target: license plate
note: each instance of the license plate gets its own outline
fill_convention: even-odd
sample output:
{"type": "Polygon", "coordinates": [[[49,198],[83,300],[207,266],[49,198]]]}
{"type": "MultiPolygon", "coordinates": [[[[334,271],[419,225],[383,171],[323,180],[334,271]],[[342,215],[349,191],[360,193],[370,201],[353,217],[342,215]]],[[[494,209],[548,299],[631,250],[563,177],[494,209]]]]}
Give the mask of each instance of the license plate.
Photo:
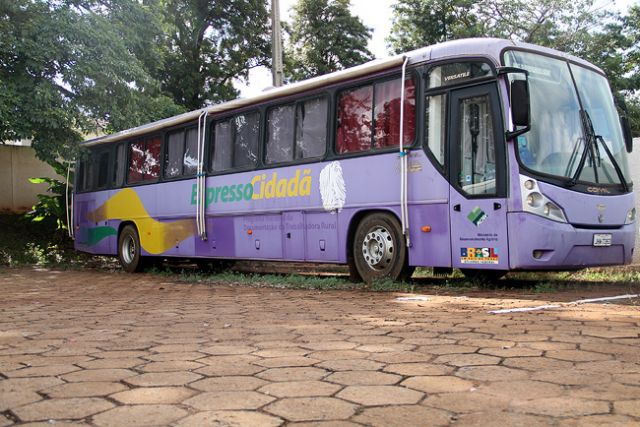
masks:
{"type": "Polygon", "coordinates": [[[607,246],[611,246],[612,240],[612,235],[610,234],[594,234],[593,239],[593,246],[600,247],[607,246]]]}

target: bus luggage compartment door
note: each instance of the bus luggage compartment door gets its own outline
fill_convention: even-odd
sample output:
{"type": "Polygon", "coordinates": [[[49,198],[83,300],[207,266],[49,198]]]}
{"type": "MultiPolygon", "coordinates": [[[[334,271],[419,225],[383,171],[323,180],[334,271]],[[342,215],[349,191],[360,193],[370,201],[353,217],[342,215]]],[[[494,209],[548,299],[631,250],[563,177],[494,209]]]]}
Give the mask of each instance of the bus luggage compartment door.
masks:
{"type": "Polygon", "coordinates": [[[495,82],[451,91],[449,107],[451,127],[449,145],[450,210],[452,265],[455,268],[507,270],[509,266],[508,257],[505,145],[498,101],[498,96],[495,82]]]}

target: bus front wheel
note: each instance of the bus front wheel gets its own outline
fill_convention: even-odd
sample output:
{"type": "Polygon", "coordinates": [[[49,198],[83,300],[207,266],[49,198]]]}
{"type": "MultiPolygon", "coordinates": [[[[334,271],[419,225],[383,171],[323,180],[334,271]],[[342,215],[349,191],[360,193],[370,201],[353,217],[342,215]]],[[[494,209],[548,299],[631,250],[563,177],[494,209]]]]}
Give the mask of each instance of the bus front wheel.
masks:
{"type": "Polygon", "coordinates": [[[413,270],[407,263],[407,250],[399,223],[393,215],[386,213],[373,213],[363,218],[356,229],[353,244],[353,261],[351,268],[357,270],[350,273],[352,277],[356,274],[366,283],[387,278],[396,281],[408,280],[413,270]]]}
{"type": "Polygon", "coordinates": [[[143,265],[140,249],[140,242],[138,233],[135,227],[131,225],[126,225],[121,232],[118,241],[118,255],[120,263],[123,269],[130,273],[142,271],[143,265]]]}

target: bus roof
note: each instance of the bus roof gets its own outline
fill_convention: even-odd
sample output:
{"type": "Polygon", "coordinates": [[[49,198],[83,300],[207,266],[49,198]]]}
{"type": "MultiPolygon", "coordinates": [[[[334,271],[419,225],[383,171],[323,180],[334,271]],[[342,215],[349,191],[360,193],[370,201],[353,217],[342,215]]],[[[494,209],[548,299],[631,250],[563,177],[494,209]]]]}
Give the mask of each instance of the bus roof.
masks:
{"type": "Polygon", "coordinates": [[[407,53],[374,60],[354,67],[279,87],[267,90],[260,94],[245,98],[240,98],[178,115],[115,133],[91,139],[82,143],[83,146],[91,146],[104,143],[115,142],[196,120],[205,110],[209,115],[235,109],[270,100],[318,88],[327,85],[401,66],[407,57],[409,65],[432,60],[443,60],[451,57],[478,56],[491,57],[496,65],[500,63],[500,55],[503,50],[510,47],[528,49],[547,54],[564,58],[601,71],[596,67],[588,62],[574,56],[552,49],[530,44],[495,38],[471,38],[444,42],[418,49],[407,53]]]}

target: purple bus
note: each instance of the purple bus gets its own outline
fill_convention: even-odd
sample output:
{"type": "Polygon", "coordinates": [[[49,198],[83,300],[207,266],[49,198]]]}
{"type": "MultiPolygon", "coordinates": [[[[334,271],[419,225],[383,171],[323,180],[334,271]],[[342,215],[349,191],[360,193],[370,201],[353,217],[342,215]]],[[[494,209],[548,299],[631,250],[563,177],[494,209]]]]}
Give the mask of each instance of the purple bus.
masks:
{"type": "Polygon", "coordinates": [[[566,270],[631,262],[636,231],[634,201],[627,160],[632,147],[628,122],[618,116],[604,71],[583,60],[554,50],[505,40],[483,38],[447,42],[268,91],[256,96],[217,105],[84,142],[86,153],[78,163],[70,220],[77,250],[104,255],[117,255],[125,271],[137,271],[148,261],[176,257],[211,262],[239,259],[348,264],[352,278],[370,282],[380,278],[407,279],[416,266],[432,267],[442,274],[456,268],[471,276],[499,277],[509,270],[566,270]]]}

